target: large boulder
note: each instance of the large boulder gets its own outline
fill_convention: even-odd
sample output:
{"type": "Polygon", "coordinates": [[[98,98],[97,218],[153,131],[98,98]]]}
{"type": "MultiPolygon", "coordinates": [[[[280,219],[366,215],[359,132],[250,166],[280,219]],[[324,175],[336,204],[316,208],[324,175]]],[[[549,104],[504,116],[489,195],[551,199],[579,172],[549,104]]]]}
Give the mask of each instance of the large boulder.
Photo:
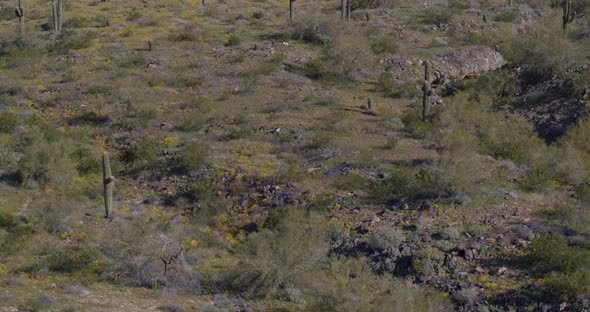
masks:
{"type": "Polygon", "coordinates": [[[478,75],[482,73],[497,69],[501,67],[505,64],[505,61],[500,53],[486,46],[474,46],[472,47],[462,48],[453,50],[445,54],[437,56],[432,60],[433,64],[433,69],[438,72],[445,75],[452,80],[462,79],[468,76],[478,75]]]}

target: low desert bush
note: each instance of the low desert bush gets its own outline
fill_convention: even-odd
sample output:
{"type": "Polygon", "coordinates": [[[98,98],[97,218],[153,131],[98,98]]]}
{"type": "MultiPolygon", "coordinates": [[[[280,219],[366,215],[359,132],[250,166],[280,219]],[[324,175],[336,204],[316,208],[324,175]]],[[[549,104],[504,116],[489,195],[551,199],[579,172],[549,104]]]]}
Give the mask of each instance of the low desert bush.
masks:
{"type": "Polygon", "coordinates": [[[525,258],[526,263],[543,272],[550,272],[547,276],[545,287],[549,297],[559,302],[574,299],[577,295],[585,293],[590,289],[590,276],[587,271],[589,261],[590,251],[582,247],[570,246],[566,238],[557,234],[553,234],[535,239],[528,248],[525,258]]]}
{"type": "Polygon", "coordinates": [[[522,31],[515,33],[508,31],[500,32],[498,35],[508,39],[501,40],[499,45],[500,51],[506,60],[514,65],[522,66],[525,70],[522,76],[523,81],[528,84],[533,84],[547,80],[564,71],[582,58],[582,54],[575,44],[563,36],[560,27],[556,22],[558,20],[542,20],[528,26],[522,31]]]}
{"type": "Polygon", "coordinates": [[[209,149],[207,145],[201,142],[196,141],[192,141],[187,143],[184,147],[181,158],[182,166],[188,171],[196,171],[200,169],[204,163],[208,153],[209,149]]]}
{"type": "Polygon", "coordinates": [[[420,21],[424,24],[433,25],[439,25],[448,24],[451,20],[452,16],[449,10],[441,9],[429,8],[424,10],[420,21]]]}
{"type": "Polygon", "coordinates": [[[36,185],[41,186],[48,185],[55,188],[60,188],[72,186],[77,175],[75,164],[72,160],[71,154],[75,151],[71,140],[67,137],[63,131],[54,128],[48,127],[33,126],[26,129],[19,142],[16,150],[24,155],[19,159],[17,166],[17,172],[22,185],[31,187],[36,185]]]}
{"type": "Polygon", "coordinates": [[[86,246],[73,245],[71,246],[67,246],[49,255],[46,260],[46,264],[49,269],[53,271],[64,272],[73,272],[88,269],[92,262],[100,262],[101,255],[96,249],[86,246]]]}

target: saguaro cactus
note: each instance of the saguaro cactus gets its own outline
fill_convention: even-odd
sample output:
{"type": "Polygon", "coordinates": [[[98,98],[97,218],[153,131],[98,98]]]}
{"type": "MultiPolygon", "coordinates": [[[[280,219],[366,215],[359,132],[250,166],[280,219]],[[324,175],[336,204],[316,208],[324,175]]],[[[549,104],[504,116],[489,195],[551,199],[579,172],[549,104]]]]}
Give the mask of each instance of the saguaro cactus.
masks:
{"type": "Polygon", "coordinates": [[[20,32],[20,36],[23,37],[25,33],[25,9],[24,0],[19,0],[18,2],[18,6],[15,10],[15,13],[19,20],[20,32]]]}
{"type": "Polygon", "coordinates": [[[351,2],[353,1],[349,0],[346,0],[346,20],[348,21],[350,20],[351,10],[351,2]]]}
{"type": "Polygon", "coordinates": [[[430,84],[430,71],[431,65],[430,61],[425,61],[424,63],[425,71],[425,75],[422,88],[423,92],[422,107],[422,121],[425,121],[428,115],[428,111],[430,102],[430,97],[432,93],[432,92],[430,84]]]}
{"type": "Polygon", "coordinates": [[[576,12],[572,11],[572,7],[571,0],[564,0],[562,5],[563,7],[563,17],[562,15],[563,29],[564,35],[567,36],[568,26],[575,18],[576,12]]]}
{"type": "Polygon", "coordinates": [[[293,18],[294,2],[297,0],[289,0],[289,20],[291,23],[293,18]]]}
{"type": "Polygon", "coordinates": [[[57,33],[61,32],[63,23],[63,1],[61,0],[52,0],[51,4],[52,12],[52,22],[53,30],[56,34],[57,33]]]}
{"type": "Polygon", "coordinates": [[[105,211],[105,218],[108,218],[112,216],[113,198],[114,180],[116,179],[112,176],[108,152],[103,152],[103,181],[104,189],[105,211]]]}

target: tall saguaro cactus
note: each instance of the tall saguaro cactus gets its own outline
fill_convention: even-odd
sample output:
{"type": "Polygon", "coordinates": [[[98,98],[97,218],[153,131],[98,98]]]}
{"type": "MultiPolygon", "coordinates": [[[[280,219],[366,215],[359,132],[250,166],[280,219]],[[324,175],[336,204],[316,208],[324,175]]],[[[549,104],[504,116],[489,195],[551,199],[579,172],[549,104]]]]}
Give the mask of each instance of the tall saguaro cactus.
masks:
{"type": "Polygon", "coordinates": [[[297,0],[289,0],[289,22],[292,23],[293,16],[294,4],[294,2],[297,0]]]}
{"type": "Polygon", "coordinates": [[[15,10],[15,13],[19,20],[19,29],[21,38],[24,37],[25,33],[25,7],[24,0],[19,0],[18,2],[18,6],[15,10]]]}
{"type": "Polygon", "coordinates": [[[430,61],[425,61],[424,63],[425,71],[425,75],[422,88],[423,92],[422,107],[422,121],[425,121],[428,115],[428,111],[430,102],[430,97],[432,93],[432,92],[430,84],[430,71],[431,65],[430,61]]]}
{"type": "Polygon", "coordinates": [[[63,23],[63,0],[52,0],[51,4],[52,14],[52,26],[54,32],[57,33],[61,32],[63,23]]]}
{"type": "Polygon", "coordinates": [[[576,12],[572,11],[572,7],[571,0],[564,0],[563,3],[563,14],[562,18],[563,28],[564,35],[567,36],[568,26],[575,18],[576,12]]]}
{"type": "Polygon", "coordinates": [[[113,196],[114,182],[115,178],[112,176],[108,152],[103,152],[103,181],[104,189],[105,211],[105,218],[108,218],[112,216],[113,200],[113,196]]]}
{"type": "Polygon", "coordinates": [[[346,0],[346,20],[349,21],[350,19],[352,3],[351,4],[352,0],[346,0]]]}

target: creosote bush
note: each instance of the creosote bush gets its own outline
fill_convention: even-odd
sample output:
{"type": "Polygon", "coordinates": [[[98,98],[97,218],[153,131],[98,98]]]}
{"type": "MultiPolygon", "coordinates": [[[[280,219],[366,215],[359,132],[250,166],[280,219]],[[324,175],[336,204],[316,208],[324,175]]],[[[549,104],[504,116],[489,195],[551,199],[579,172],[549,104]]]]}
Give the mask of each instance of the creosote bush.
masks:
{"type": "Polygon", "coordinates": [[[534,84],[547,80],[564,71],[583,57],[578,47],[572,42],[564,37],[557,19],[547,19],[549,20],[538,21],[528,26],[517,34],[504,30],[497,35],[507,39],[499,39],[500,52],[508,62],[518,65],[523,66],[524,72],[522,78],[525,83],[530,84],[534,84]]]}
{"type": "Polygon", "coordinates": [[[204,143],[196,141],[192,141],[187,143],[184,148],[182,154],[181,162],[183,167],[188,171],[196,171],[200,169],[204,162],[207,156],[209,150],[208,146],[204,143]]]}
{"type": "Polygon", "coordinates": [[[77,175],[75,164],[72,160],[71,154],[74,149],[71,141],[62,130],[57,129],[47,126],[33,126],[26,129],[21,138],[16,149],[24,155],[18,160],[17,171],[22,185],[31,187],[48,185],[59,188],[72,186],[77,175]]]}
{"type": "Polygon", "coordinates": [[[574,299],[577,295],[585,293],[590,289],[590,274],[586,271],[589,264],[590,251],[582,247],[570,246],[566,238],[557,234],[552,234],[548,236],[537,238],[528,248],[525,260],[536,269],[543,272],[550,272],[547,277],[546,289],[550,297],[558,302],[570,300],[574,299]]]}
{"type": "Polygon", "coordinates": [[[339,36],[329,43],[325,52],[326,62],[328,66],[327,72],[339,78],[354,80],[368,76],[373,64],[373,60],[368,42],[362,37],[358,36],[339,36]]]}

